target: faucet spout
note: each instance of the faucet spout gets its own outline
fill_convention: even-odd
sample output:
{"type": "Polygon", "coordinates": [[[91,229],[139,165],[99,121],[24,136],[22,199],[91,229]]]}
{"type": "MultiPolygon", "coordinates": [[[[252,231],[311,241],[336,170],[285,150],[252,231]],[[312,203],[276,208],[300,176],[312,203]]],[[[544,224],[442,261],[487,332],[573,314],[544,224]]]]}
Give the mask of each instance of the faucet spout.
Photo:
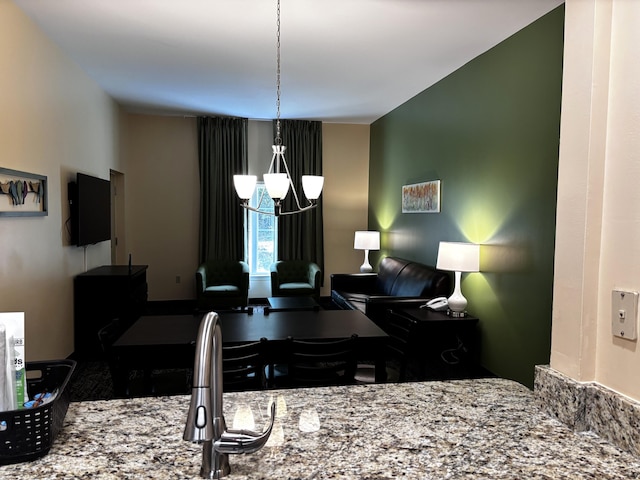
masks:
{"type": "Polygon", "coordinates": [[[231,473],[227,454],[251,453],[260,449],[267,441],[271,433],[275,417],[275,403],[271,409],[271,417],[269,427],[263,433],[243,430],[227,430],[223,412],[222,334],[217,312],[210,312],[205,315],[200,325],[197,338],[191,399],[183,439],[189,441],[203,444],[203,459],[200,473],[201,477],[218,479],[231,473]]]}

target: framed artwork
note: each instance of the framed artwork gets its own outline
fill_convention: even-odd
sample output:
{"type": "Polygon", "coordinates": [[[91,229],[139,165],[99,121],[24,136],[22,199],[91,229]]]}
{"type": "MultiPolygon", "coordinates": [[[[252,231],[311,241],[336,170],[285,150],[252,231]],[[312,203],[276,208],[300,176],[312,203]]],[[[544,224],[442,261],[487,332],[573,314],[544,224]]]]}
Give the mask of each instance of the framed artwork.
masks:
{"type": "Polygon", "coordinates": [[[436,180],[421,183],[406,185],[402,186],[402,213],[440,213],[440,180],[436,180]]]}
{"type": "Polygon", "coordinates": [[[4,168],[0,168],[0,217],[5,216],[44,216],[48,215],[47,206],[47,177],[40,175],[14,170],[4,168]]]}

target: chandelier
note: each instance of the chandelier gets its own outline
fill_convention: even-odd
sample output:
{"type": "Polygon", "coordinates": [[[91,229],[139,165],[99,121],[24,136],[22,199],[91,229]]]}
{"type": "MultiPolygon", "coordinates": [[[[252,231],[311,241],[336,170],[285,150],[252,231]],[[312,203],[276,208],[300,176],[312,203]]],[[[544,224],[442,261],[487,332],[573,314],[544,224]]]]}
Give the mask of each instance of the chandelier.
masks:
{"type": "MultiPolygon", "coordinates": [[[[276,84],[277,88],[276,103],[277,110],[276,123],[276,135],[272,149],[273,153],[268,172],[263,175],[263,179],[267,193],[274,203],[274,216],[295,214],[317,207],[316,201],[322,192],[324,177],[313,175],[303,175],[301,179],[304,193],[308,201],[308,205],[302,206],[293,182],[290,173],[285,157],[286,146],[282,145],[282,141],[280,133],[280,0],[277,0],[277,55],[276,84]],[[282,211],[282,203],[290,188],[294,197],[297,209],[290,211],[282,211]]],[[[241,206],[245,209],[265,214],[272,214],[261,210],[264,196],[264,190],[261,195],[257,207],[252,207],[249,202],[253,195],[257,180],[256,175],[234,175],[234,186],[239,197],[242,201],[241,206]]]]}

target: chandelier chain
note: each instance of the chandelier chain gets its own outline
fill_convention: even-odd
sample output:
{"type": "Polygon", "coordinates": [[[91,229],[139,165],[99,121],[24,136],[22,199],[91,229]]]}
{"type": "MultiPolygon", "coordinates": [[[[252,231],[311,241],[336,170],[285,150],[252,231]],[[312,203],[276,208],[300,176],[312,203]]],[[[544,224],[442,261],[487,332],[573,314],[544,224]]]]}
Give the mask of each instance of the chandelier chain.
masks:
{"type": "Polygon", "coordinates": [[[276,36],[277,56],[276,83],[277,96],[276,101],[277,112],[276,121],[276,136],[275,141],[276,145],[281,145],[282,141],[280,133],[280,97],[281,93],[280,88],[280,75],[281,77],[280,60],[280,0],[277,0],[277,32],[276,36]]]}

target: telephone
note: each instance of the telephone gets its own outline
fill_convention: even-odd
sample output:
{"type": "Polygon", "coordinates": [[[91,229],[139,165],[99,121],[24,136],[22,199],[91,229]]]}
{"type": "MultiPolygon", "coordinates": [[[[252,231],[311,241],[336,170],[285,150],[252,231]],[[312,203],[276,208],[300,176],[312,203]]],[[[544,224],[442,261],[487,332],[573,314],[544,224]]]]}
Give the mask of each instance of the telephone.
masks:
{"type": "Polygon", "coordinates": [[[428,308],[435,311],[443,311],[448,309],[448,301],[446,297],[437,297],[431,300],[430,300],[419,308],[428,308]]]}

